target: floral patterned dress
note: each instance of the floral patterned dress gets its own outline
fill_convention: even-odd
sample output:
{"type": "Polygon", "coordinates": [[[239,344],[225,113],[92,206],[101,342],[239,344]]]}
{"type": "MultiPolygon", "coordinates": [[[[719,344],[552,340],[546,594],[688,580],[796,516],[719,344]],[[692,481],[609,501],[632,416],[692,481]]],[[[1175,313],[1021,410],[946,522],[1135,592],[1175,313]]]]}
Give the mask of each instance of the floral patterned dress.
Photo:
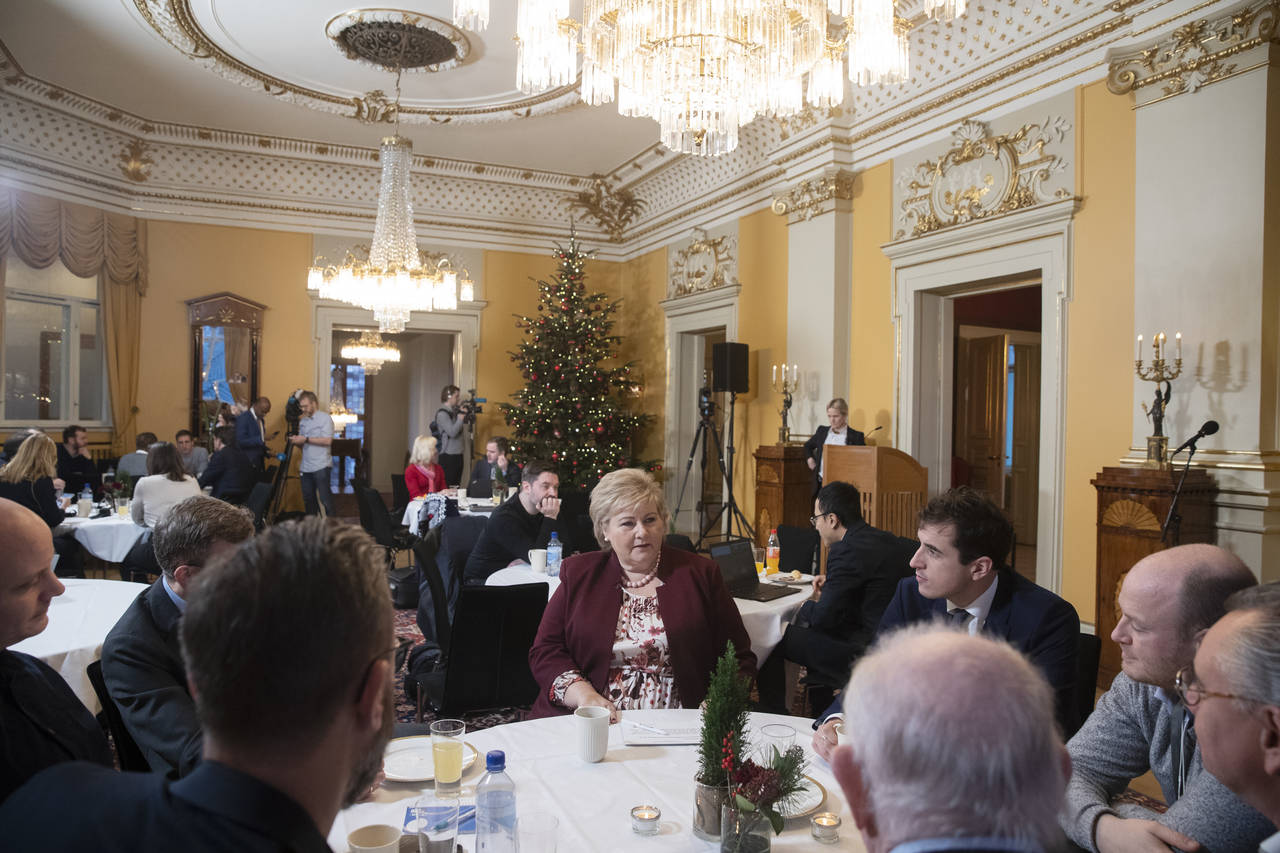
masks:
{"type": "MultiPolygon", "coordinates": [[[[657,596],[642,596],[625,589],[616,625],[612,659],[603,696],[620,709],[669,709],[681,707],[671,663],[667,634],[659,612],[657,596]]],[[[552,685],[551,694],[556,704],[564,705],[564,694],[571,685],[585,678],[577,669],[564,672],[552,685]]]]}

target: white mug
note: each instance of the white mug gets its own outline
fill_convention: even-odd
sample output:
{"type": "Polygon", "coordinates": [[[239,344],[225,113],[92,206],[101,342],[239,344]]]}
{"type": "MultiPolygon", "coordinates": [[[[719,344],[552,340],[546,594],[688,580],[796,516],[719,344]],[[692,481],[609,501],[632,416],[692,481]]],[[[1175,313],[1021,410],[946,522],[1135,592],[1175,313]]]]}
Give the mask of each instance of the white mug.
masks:
{"type": "Polygon", "coordinates": [[[610,712],[608,708],[597,706],[582,706],[573,711],[576,720],[578,751],[579,756],[584,762],[595,763],[601,761],[605,756],[608,744],[610,712]]]}
{"type": "Polygon", "coordinates": [[[837,738],[837,745],[845,745],[850,741],[845,731],[845,726],[843,720],[835,722],[835,731],[837,738]]]}
{"type": "Polygon", "coordinates": [[[370,825],[358,829],[348,834],[348,843],[352,853],[396,853],[399,849],[402,832],[399,828],[389,825],[370,825]]]}
{"type": "Polygon", "coordinates": [[[546,549],[531,549],[528,555],[530,565],[534,572],[540,574],[546,574],[547,553],[546,549]]]}

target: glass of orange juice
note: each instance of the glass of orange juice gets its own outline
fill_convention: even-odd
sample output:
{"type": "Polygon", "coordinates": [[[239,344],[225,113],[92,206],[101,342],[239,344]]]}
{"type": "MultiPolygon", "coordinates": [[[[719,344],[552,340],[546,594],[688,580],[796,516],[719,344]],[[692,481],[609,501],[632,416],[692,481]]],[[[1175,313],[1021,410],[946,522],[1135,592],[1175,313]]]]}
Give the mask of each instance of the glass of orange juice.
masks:
{"type": "Polygon", "coordinates": [[[457,797],[460,792],[464,747],[462,738],[465,733],[465,722],[454,719],[441,719],[431,723],[430,728],[434,769],[435,792],[437,796],[457,797]]]}
{"type": "Polygon", "coordinates": [[[765,563],[765,548],[753,547],[753,553],[755,564],[756,564],[757,574],[763,576],[766,568],[765,563]]]}

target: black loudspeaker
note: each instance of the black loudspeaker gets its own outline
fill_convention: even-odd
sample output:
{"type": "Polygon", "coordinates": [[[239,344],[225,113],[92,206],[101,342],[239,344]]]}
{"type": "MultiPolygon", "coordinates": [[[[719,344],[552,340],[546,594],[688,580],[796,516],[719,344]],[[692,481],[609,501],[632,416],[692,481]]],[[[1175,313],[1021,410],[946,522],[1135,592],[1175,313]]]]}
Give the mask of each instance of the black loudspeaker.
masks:
{"type": "Polygon", "coordinates": [[[743,343],[724,342],[712,344],[712,357],[713,391],[728,391],[738,393],[747,393],[749,389],[748,364],[748,346],[743,343]]]}

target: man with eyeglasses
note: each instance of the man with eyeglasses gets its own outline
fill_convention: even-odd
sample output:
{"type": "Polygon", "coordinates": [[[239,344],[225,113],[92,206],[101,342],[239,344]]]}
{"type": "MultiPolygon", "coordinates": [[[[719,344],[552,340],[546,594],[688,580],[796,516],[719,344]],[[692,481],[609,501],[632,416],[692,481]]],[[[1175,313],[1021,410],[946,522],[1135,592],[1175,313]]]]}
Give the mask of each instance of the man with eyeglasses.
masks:
{"type": "Polygon", "coordinates": [[[814,501],[814,513],[809,520],[828,549],[825,575],[813,578],[814,599],[803,604],[782,639],[761,667],[757,679],[762,707],[771,712],[785,713],[785,660],[807,667],[809,682],[838,689],[847,682],[852,663],[867,649],[899,581],[912,573],[909,563],[919,543],[873,527],[863,520],[858,489],[846,482],[832,482],[822,487],[814,501]]]}
{"type": "MultiPolygon", "coordinates": [[[[1280,582],[1242,589],[1227,600],[1227,614],[1206,633],[1196,653],[1194,666],[1179,672],[1177,687],[1185,705],[1194,715],[1204,768],[1275,824],[1280,824],[1280,582]]],[[[1260,853],[1280,853],[1280,833],[1274,833],[1259,846],[1260,853]]]]}
{"type": "Polygon", "coordinates": [[[1197,642],[1223,613],[1226,600],[1233,593],[1256,585],[1255,577],[1238,557],[1216,546],[1197,544],[1162,550],[1139,561],[1125,577],[1117,600],[1123,616],[1110,636],[1121,648],[1122,670],[1081,729],[1067,744],[1073,768],[1062,819],[1063,829],[1078,846],[1101,853],[1167,852],[1170,846],[1187,851],[1251,851],[1274,830],[1263,816],[1237,797],[1203,766],[1196,728],[1176,688],[1177,673],[1193,661],[1197,642]],[[1113,804],[1112,799],[1148,769],[1154,774],[1170,807],[1162,815],[1134,804],[1113,804]]]}

